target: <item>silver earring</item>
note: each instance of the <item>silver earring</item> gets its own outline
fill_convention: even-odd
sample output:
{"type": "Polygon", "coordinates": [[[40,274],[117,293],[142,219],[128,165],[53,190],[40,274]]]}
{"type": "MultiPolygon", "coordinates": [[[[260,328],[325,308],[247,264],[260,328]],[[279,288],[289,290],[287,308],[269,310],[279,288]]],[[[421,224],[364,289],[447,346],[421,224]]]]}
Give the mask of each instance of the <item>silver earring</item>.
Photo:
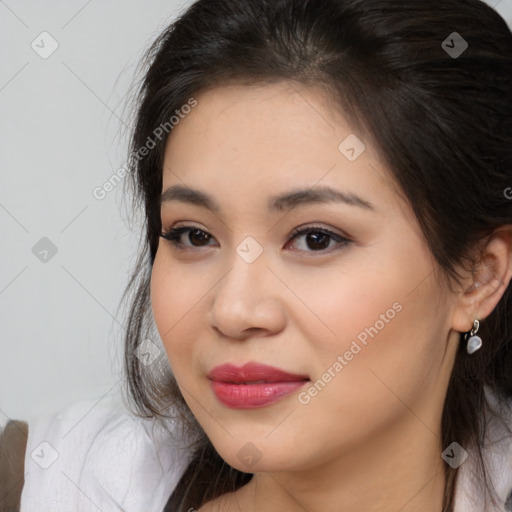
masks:
{"type": "MultiPolygon", "coordinates": [[[[467,341],[467,353],[470,355],[480,349],[482,345],[482,339],[478,336],[475,335],[479,328],[479,322],[476,318],[473,323],[473,327],[469,334],[470,337],[467,341]]],[[[467,332],[465,338],[466,340],[468,336],[467,332]]]]}

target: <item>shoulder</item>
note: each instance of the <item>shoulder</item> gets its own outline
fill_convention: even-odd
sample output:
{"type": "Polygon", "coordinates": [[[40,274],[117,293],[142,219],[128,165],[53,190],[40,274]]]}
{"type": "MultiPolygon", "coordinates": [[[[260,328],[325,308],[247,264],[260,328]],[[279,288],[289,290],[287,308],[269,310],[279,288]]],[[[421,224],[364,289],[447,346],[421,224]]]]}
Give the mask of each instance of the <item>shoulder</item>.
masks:
{"type": "Polygon", "coordinates": [[[485,442],[481,447],[490,480],[497,494],[499,501],[496,508],[489,509],[483,501],[484,492],[483,486],[477,466],[478,455],[474,447],[467,447],[467,455],[460,466],[456,487],[457,488],[454,512],[465,512],[469,510],[487,510],[494,512],[501,512],[512,511],[512,397],[501,396],[486,386],[486,397],[493,413],[485,417],[486,431],[485,442]]]}
{"type": "Polygon", "coordinates": [[[74,510],[87,511],[91,510],[127,511],[161,511],[171,493],[185,469],[188,459],[188,451],[183,440],[176,436],[172,437],[153,420],[140,418],[127,411],[117,400],[85,400],[73,403],[54,414],[42,416],[29,423],[28,439],[25,457],[25,481],[21,498],[21,512],[54,512],[74,510]]]}
{"type": "Polygon", "coordinates": [[[509,511],[512,510],[511,504],[512,490],[512,397],[500,395],[487,388],[486,392],[489,403],[495,414],[490,417],[487,424],[488,428],[484,450],[490,473],[491,478],[495,489],[501,501],[500,506],[503,504],[503,510],[509,511]]]}

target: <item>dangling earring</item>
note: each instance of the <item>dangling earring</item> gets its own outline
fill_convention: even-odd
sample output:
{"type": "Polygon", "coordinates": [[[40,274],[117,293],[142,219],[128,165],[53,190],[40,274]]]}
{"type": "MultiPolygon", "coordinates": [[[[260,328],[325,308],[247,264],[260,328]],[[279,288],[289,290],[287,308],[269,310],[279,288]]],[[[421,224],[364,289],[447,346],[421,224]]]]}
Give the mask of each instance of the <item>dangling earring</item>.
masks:
{"type": "MultiPolygon", "coordinates": [[[[479,322],[476,318],[473,323],[473,327],[469,334],[469,338],[467,341],[467,353],[470,355],[480,349],[482,345],[482,339],[478,336],[475,335],[479,328],[479,322]]],[[[465,336],[465,340],[467,339],[468,335],[466,332],[465,336]]]]}

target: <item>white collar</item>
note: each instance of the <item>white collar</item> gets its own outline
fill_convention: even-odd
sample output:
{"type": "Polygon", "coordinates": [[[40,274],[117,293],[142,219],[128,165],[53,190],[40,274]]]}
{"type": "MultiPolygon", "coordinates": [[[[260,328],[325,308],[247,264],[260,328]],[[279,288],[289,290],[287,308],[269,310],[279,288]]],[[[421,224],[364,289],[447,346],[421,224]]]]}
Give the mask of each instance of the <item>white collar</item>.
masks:
{"type": "MultiPolygon", "coordinates": [[[[478,478],[477,465],[477,455],[474,449],[467,449],[468,457],[462,464],[459,469],[454,502],[454,512],[510,512],[505,507],[505,503],[512,490],[512,438],[501,422],[492,417],[486,418],[487,424],[486,442],[483,448],[483,452],[488,470],[488,475],[494,487],[499,498],[499,503],[495,506],[484,502],[483,482],[478,478]]],[[[512,428],[512,401],[501,399],[486,387],[485,392],[491,405],[496,407],[503,403],[503,409],[506,414],[505,421],[512,428]]]]}

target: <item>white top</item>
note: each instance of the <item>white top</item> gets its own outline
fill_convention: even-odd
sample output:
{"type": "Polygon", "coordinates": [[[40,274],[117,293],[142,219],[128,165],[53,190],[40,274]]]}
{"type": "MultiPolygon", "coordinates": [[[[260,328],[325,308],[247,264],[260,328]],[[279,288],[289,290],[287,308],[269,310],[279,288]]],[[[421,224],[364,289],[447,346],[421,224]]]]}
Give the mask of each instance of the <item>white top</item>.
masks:
{"type": "MultiPolygon", "coordinates": [[[[30,423],[25,462],[25,483],[22,494],[20,512],[161,512],[187,466],[190,454],[185,447],[184,438],[169,439],[168,434],[152,420],[139,418],[124,410],[121,399],[77,402],[60,410],[58,414],[41,417],[30,423]]],[[[492,465],[491,476],[501,499],[499,507],[485,509],[477,483],[471,479],[471,468],[475,460],[470,451],[468,458],[460,465],[454,512],[504,512],[506,499],[512,488],[512,438],[504,436],[503,431],[491,423],[489,439],[499,441],[491,448],[485,448],[492,465]]]]}
{"type": "Polygon", "coordinates": [[[21,497],[20,512],[161,512],[187,466],[190,451],[183,448],[184,438],[171,439],[155,421],[134,416],[125,409],[119,395],[99,401],[87,400],[79,401],[61,409],[58,413],[41,416],[30,422],[25,459],[25,482],[21,497]]]}

